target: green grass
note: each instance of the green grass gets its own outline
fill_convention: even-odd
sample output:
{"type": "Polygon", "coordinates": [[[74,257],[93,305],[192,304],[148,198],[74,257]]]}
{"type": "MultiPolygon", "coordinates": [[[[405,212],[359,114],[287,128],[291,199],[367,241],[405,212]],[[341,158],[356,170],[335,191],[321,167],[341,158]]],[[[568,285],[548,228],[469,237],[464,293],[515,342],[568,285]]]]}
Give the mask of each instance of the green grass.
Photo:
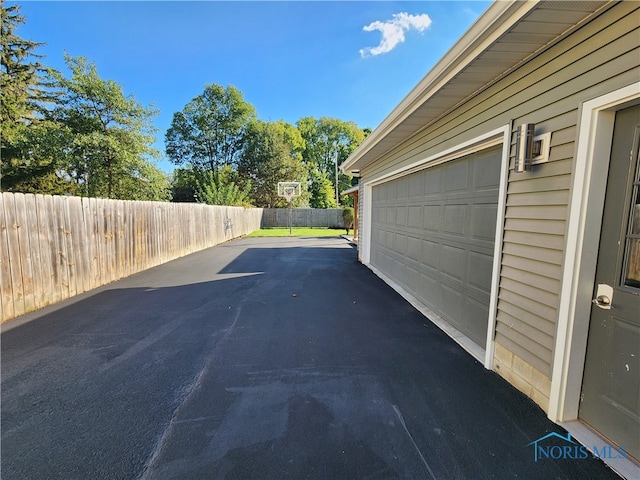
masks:
{"type": "MultiPolygon", "coordinates": [[[[291,236],[302,237],[337,237],[347,232],[343,229],[315,228],[304,228],[292,227],[291,236]]],[[[264,228],[247,235],[247,237],[290,237],[289,228],[264,228]]]]}

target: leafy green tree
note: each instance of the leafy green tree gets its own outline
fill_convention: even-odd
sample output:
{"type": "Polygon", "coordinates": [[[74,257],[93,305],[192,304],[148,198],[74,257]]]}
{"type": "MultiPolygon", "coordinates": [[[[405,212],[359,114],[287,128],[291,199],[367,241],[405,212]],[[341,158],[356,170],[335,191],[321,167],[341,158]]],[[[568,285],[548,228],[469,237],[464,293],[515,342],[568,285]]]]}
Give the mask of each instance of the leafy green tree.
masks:
{"type": "Polygon", "coordinates": [[[137,102],[133,95],[125,96],[120,85],[112,80],[103,80],[98,74],[96,66],[85,58],[65,55],[65,61],[72,75],[69,79],[57,72],[51,72],[62,91],[60,104],[52,110],[50,118],[62,126],[67,141],[60,153],[66,160],[66,174],[74,180],[83,195],[123,199],[137,198],[168,199],[169,181],[149,159],[159,156],[159,152],[152,148],[155,130],[150,122],[158,112],[137,102]]]}
{"type": "Polygon", "coordinates": [[[19,26],[25,23],[25,18],[20,15],[20,7],[16,5],[6,7],[3,1],[0,5],[0,122],[2,126],[2,134],[0,138],[0,156],[2,160],[1,185],[3,190],[28,192],[63,193],[69,190],[68,181],[56,174],[57,164],[54,158],[47,154],[50,145],[56,142],[57,126],[46,119],[47,106],[53,101],[52,81],[45,68],[39,61],[43,56],[36,54],[36,49],[44,44],[21,38],[16,32],[19,26]]]}
{"type": "Polygon", "coordinates": [[[190,101],[183,110],[174,114],[171,125],[165,135],[166,154],[171,161],[178,165],[189,164],[199,170],[217,171],[222,165],[234,165],[243,146],[244,134],[248,124],[255,116],[255,108],[244,100],[242,93],[232,86],[224,87],[213,84],[206,85],[203,93],[190,101]]]}
{"type": "Polygon", "coordinates": [[[172,191],[172,202],[196,202],[196,196],[197,174],[191,166],[184,168],[178,168],[174,170],[171,181],[172,191]]]}
{"type": "Polygon", "coordinates": [[[336,207],[335,194],[333,184],[323,172],[319,171],[317,167],[312,167],[309,178],[310,201],[309,204],[312,208],[321,208],[323,209],[336,207]]]}
{"type": "Polygon", "coordinates": [[[249,194],[251,187],[250,181],[242,188],[233,181],[234,173],[231,167],[227,166],[218,171],[205,170],[199,173],[196,177],[196,198],[198,202],[205,203],[211,205],[243,206],[247,207],[251,205],[249,194]]]}
{"type": "Polygon", "coordinates": [[[304,117],[298,121],[297,126],[307,145],[302,157],[310,169],[314,167],[328,179],[332,182],[334,190],[334,200],[336,196],[336,188],[338,192],[351,186],[351,177],[342,174],[338,168],[358,146],[365,139],[365,132],[359,128],[354,122],[347,122],[334,118],[325,117],[318,119],[311,117],[304,117]]]}
{"type": "Polygon", "coordinates": [[[298,206],[308,204],[309,195],[306,188],[308,172],[301,158],[305,143],[296,127],[284,121],[268,122],[256,120],[248,125],[245,141],[245,145],[238,164],[238,174],[241,182],[251,182],[251,196],[258,207],[285,207],[289,205],[286,199],[277,196],[277,188],[278,182],[287,181],[299,181],[302,187],[302,196],[292,199],[292,206],[298,206]]]}

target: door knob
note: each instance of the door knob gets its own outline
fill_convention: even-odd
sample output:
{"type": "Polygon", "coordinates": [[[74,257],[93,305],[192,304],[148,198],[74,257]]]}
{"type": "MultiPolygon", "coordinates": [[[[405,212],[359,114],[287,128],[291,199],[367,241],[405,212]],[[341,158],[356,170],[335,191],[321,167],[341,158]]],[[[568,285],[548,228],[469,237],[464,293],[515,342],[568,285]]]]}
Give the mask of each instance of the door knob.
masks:
{"type": "Polygon", "coordinates": [[[611,306],[611,302],[610,298],[606,295],[599,295],[594,300],[593,298],[592,303],[598,306],[606,307],[610,307],[611,306]]]}
{"type": "Polygon", "coordinates": [[[602,309],[606,309],[607,310],[612,308],[612,302],[614,290],[610,285],[604,284],[598,284],[594,300],[593,298],[592,303],[602,309]]]}

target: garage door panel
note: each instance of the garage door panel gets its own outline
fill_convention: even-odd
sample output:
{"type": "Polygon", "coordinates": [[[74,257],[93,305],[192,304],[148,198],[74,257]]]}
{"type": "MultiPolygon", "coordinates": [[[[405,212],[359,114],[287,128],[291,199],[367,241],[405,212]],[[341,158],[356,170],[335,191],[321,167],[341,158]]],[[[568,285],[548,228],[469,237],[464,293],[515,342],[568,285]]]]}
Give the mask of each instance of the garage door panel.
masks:
{"type": "Polygon", "coordinates": [[[407,177],[403,177],[397,180],[397,187],[396,198],[400,200],[408,198],[409,194],[409,178],[407,177]]]}
{"type": "Polygon", "coordinates": [[[442,217],[442,213],[443,207],[440,205],[425,205],[423,208],[424,215],[423,216],[423,228],[435,232],[441,231],[442,217]]]}
{"type": "Polygon", "coordinates": [[[486,278],[491,276],[493,260],[492,255],[484,254],[477,252],[469,252],[468,259],[469,259],[468,272],[468,284],[477,289],[488,294],[491,292],[486,283],[486,278]]]}
{"type": "Polygon", "coordinates": [[[441,272],[449,277],[462,282],[465,275],[466,249],[448,245],[443,245],[441,251],[441,272]]]}
{"type": "Polygon", "coordinates": [[[400,207],[396,207],[396,225],[401,226],[407,226],[407,213],[408,207],[404,206],[398,206],[400,207]]]}
{"type": "Polygon", "coordinates": [[[488,190],[493,191],[496,185],[495,171],[500,172],[501,157],[489,153],[486,155],[478,155],[478,165],[482,164],[482,168],[474,168],[473,186],[473,190],[476,191],[488,190]]]}
{"type": "Polygon", "coordinates": [[[424,195],[424,175],[413,175],[410,177],[409,190],[409,197],[420,197],[424,195]]]}
{"type": "Polygon", "coordinates": [[[435,270],[439,270],[440,248],[440,244],[436,242],[429,240],[424,239],[422,242],[422,253],[421,260],[424,265],[435,270]]]}
{"type": "Polygon", "coordinates": [[[446,319],[458,327],[463,320],[463,313],[461,305],[465,302],[461,292],[457,289],[453,288],[448,285],[443,283],[441,286],[441,312],[445,312],[446,319]]]}
{"type": "Polygon", "coordinates": [[[482,344],[486,342],[486,325],[482,320],[488,317],[488,309],[486,305],[471,298],[467,297],[463,313],[464,317],[463,325],[458,327],[466,330],[465,333],[477,343],[482,344]]]}
{"type": "Polygon", "coordinates": [[[459,161],[447,163],[444,168],[445,168],[444,182],[443,186],[445,192],[450,192],[462,190],[467,190],[468,180],[468,162],[465,160],[459,160],[459,161]]]}
{"type": "Polygon", "coordinates": [[[434,310],[439,311],[441,307],[440,296],[440,283],[432,276],[422,273],[419,278],[420,283],[418,287],[418,298],[421,299],[434,310]]]}
{"type": "Polygon", "coordinates": [[[444,206],[443,227],[444,232],[457,235],[464,236],[465,232],[468,204],[459,204],[457,205],[448,205],[444,206]]]}
{"type": "Polygon", "coordinates": [[[408,207],[408,221],[407,225],[412,228],[422,228],[422,205],[412,205],[408,207]]]}
{"type": "Polygon", "coordinates": [[[407,256],[412,260],[416,261],[416,262],[420,260],[421,242],[420,238],[412,237],[407,237],[407,256]]]}
{"type": "Polygon", "coordinates": [[[440,194],[442,191],[442,169],[435,169],[431,172],[427,172],[425,171],[419,172],[415,175],[421,175],[424,180],[424,190],[425,196],[440,194]]]}
{"type": "Polygon", "coordinates": [[[392,180],[373,188],[373,230],[371,238],[372,263],[384,273],[481,346],[485,345],[491,280],[501,161],[501,146],[474,154],[392,180]],[[377,229],[385,234],[375,235],[377,229]]]}
{"type": "Polygon", "coordinates": [[[394,225],[396,222],[396,214],[395,207],[390,207],[386,209],[386,223],[390,225],[394,225]]]}
{"type": "Polygon", "coordinates": [[[497,204],[474,204],[471,208],[471,235],[472,239],[482,241],[487,241],[493,244],[495,233],[497,214],[497,204]]]}
{"type": "Polygon", "coordinates": [[[406,246],[407,244],[407,238],[405,234],[395,233],[394,236],[394,244],[392,248],[395,252],[399,253],[401,256],[405,256],[407,254],[407,250],[406,246]]]}

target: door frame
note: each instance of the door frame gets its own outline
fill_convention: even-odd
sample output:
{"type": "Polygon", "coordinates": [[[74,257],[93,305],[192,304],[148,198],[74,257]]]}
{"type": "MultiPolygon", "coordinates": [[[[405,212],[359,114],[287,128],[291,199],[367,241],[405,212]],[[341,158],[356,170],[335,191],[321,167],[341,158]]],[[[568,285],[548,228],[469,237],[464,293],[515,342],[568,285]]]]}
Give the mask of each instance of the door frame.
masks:
{"type": "Polygon", "coordinates": [[[640,103],[640,81],[583,103],[579,113],[578,137],[574,154],[574,164],[562,279],[549,402],[548,417],[555,422],[566,422],[578,419],[578,413],[586,355],[586,350],[597,259],[601,228],[615,117],[617,111],[640,103]]]}

